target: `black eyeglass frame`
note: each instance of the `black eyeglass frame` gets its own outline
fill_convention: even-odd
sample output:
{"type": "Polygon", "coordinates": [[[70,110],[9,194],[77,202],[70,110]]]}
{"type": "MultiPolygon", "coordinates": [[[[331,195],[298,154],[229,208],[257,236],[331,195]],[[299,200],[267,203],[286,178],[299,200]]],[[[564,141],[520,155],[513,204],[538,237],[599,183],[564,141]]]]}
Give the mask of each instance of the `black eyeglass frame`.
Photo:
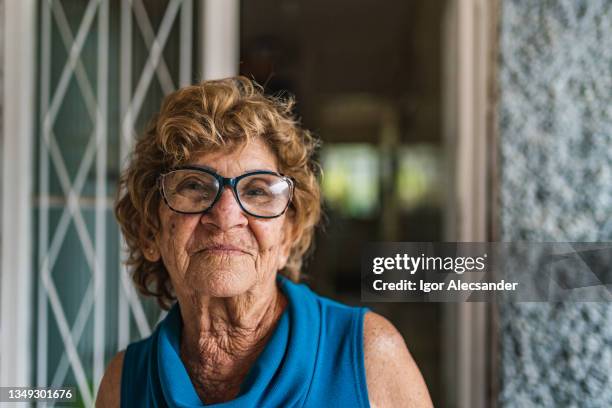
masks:
{"type": "Polygon", "coordinates": [[[239,176],[232,178],[226,178],[207,168],[196,166],[181,166],[160,174],[157,180],[158,188],[166,205],[174,212],[182,214],[203,214],[211,210],[220,198],[226,186],[229,186],[236,200],[240,207],[245,213],[254,217],[261,218],[270,219],[279,217],[284,214],[291,204],[295,187],[293,178],[284,175],[277,172],[265,170],[259,170],[245,173],[239,176]],[[201,211],[188,212],[177,210],[171,206],[165,192],[163,180],[168,175],[179,170],[193,170],[208,174],[216,179],[219,185],[217,193],[211,204],[205,209],[201,211]],[[286,206],[278,215],[268,216],[263,216],[254,214],[246,209],[240,199],[236,187],[238,182],[244,178],[259,174],[263,174],[274,175],[279,177],[288,183],[290,190],[289,198],[286,206]]]}

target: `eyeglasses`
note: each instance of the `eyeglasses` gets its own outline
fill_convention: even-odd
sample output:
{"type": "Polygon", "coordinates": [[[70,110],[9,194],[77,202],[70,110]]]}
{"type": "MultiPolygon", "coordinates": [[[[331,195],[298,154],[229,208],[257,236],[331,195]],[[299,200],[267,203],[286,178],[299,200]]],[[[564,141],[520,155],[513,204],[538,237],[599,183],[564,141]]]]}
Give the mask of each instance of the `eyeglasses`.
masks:
{"type": "Polygon", "coordinates": [[[273,218],[278,217],[284,213],[290,204],[294,188],[294,184],[291,178],[275,172],[262,170],[246,173],[234,178],[225,178],[209,169],[193,166],[184,166],[160,175],[158,181],[159,188],[165,202],[169,208],[178,213],[187,214],[195,214],[204,213],[210,210],[220,198],[226,185],[231,187],[235,198],[243,211],[250,215],[261,218],[273,218]]]}

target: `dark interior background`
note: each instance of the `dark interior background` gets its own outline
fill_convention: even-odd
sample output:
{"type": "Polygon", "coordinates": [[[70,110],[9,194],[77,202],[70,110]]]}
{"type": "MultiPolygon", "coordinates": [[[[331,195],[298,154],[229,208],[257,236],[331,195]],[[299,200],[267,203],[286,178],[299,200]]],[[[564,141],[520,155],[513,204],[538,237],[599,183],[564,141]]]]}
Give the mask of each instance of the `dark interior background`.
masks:
{"type": "Polygon", "coordinates": [[[442,58],[441,29],[444,0],[433,0],[424,2],[355,0],[260,0],[241,3],[241,74],[254,78],[272,95],[291,94],[297,98],[296,112],[304,125],[324,142],[318,158],[322,165],[326,220],[317,237],[315,252],[304,270],[306,282],[319,293],[350,304],[366,305],[391,320],[401,332],[427,383],[435,405],[444,405],[447,387],[444,381],[443,316],[441,303],[361,303],[360,298],[360,254],[363,243],[379,241],[441,241],[445,239],[445,209],[450,198],[446,196],[445,148],[442,137],[441,64],[442,58]]]}

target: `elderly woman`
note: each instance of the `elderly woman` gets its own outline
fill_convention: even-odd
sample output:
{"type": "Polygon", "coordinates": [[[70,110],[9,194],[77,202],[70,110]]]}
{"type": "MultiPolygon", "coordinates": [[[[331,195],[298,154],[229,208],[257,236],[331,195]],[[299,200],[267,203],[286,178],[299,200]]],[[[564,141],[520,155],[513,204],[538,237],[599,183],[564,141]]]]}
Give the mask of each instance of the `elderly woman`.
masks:
{"type": "Polygon", "coordinates": [[[242,76],[185,87],[166,97],[161,110],[136,144],[129,166],[123,176],[115,212],[129,248],[129,260],[135,284],[141,293],[156,297],[161,307],[170,311],[149,337],[129,345],[111,361],[99,388],[97,406],[244,407],[344,407],[431,406],[425,383],[400,334],[389,321],[365,308],[350,307],[317,295],[299,281],[302,258],[309,248],[320,216],[320,191],[312,155],[317,144],[314,138],[297,124],[291,113],[293,101],[263,96],[261,88],[242,76]]]}

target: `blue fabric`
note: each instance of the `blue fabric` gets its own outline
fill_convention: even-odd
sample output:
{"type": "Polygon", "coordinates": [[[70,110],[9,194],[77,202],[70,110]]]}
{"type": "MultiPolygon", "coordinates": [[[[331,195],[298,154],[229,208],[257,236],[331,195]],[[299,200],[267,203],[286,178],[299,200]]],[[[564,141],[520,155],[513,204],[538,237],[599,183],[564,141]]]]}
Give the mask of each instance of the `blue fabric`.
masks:
{"type": "MultiPolygon", "coordinates": [[[[316,294],[305,284],[296,284],[279,274],[277,278],[278,285],[289,301],[264,349],[251,368],[241,387],[239,395],[233,400],[205,406],[228,408],[250,407],[369,407],[363,352],[363,318],[369,308],[347,306],[316,294]]],[[[129,345],[124,357],[121,385],[121,405],[125,407],[197,407],[203,405],[193,386],[179,354],[182,323],[179,307],[176,302],[165,318],[149,337],[129,345]]]]}

